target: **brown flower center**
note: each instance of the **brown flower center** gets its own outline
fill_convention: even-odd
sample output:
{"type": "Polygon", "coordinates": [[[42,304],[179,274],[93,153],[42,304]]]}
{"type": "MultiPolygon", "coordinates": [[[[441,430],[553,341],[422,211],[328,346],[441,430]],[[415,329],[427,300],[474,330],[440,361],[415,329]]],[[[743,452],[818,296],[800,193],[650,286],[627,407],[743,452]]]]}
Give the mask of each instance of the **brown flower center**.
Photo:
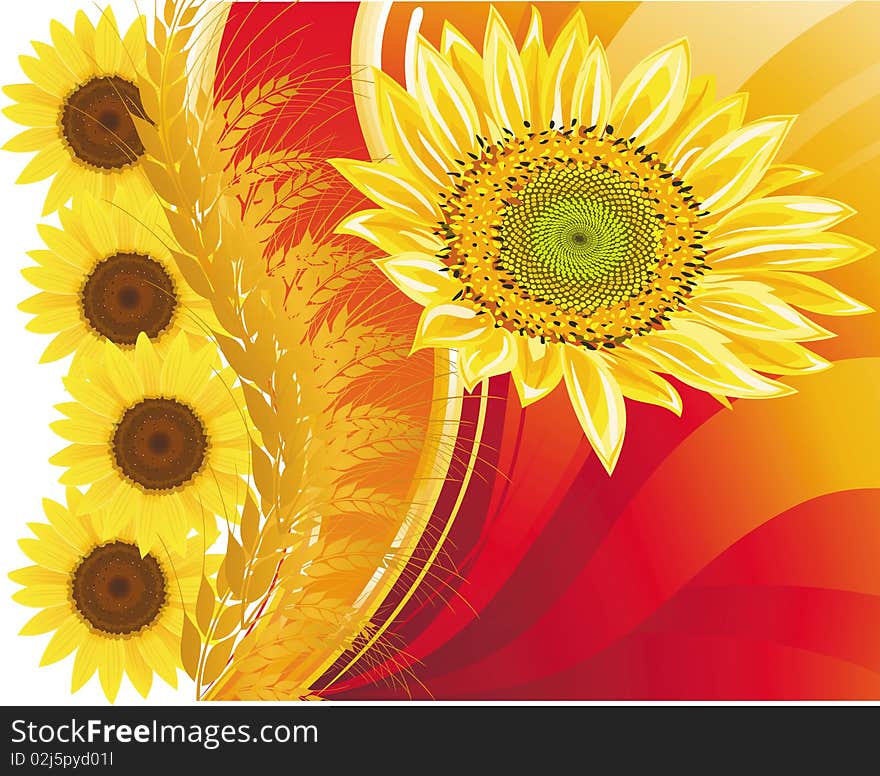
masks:
{"type": "Polygon", "coordinates": [[[80,302],[83,314],[92,329],[118,345],[134,345],[141,330],[151,338],[156,338],[172,321],[177,305],[177,298],[172,278],[159,262],[142,254],[122,252],[109,257],[99,262],[88,277],[82,289],[80,302]]]}
{"type": "Polygon", "coordinates": [[[113,451],[118,467],[127,478],[148,490],[168,490],[186,483],[200,470],[205,460],[208,442],[204,427],[200,419],[190,407],[174,399],[158,398],[147,398],[127,409],[117,425],[112,442],[113,451]]]}
{"type": "Polygon", "coordinates": [[[136,161],[145,151],[131,116],[146,117],[138,88],[131,82],[118,76],[103,76],[93,78],[77,88],[66,98],[61,117],[61,126],[64,137],[77,158],[92,166],[105,169],[120,169],[136,161]]]}
{"type": "Polygon", "coordinates": [[[136,545],[120,541],[115,541],[94,548],[80,563],[73,574],[72,597],[77,610],[92,627],[105,633],[118,635],[134,633],[149,625],[156,619],[166,600],[166,578],[161,566],[151,554],[142,557],[136,545]]]}

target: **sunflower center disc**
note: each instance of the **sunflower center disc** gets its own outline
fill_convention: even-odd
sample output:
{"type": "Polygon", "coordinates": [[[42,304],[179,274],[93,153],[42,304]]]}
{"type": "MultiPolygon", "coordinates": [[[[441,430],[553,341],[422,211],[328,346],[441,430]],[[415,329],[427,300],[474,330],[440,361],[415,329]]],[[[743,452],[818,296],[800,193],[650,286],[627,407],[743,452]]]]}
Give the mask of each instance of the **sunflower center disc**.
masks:
{"type": "Polygon", "coordinates": [[[443,219],[435,233],[447,243],[440,257],[463,288],[457,299],[493,316],[495,324],[516,333],[591,348],[612,348],[630,338],[662,326],[667,314],[683,307],[705,266],[705,254],[700,243],[700,207],[681,180],[668,171],[657,155],[623,138],[614,138],[612,129],[580,128],[564,131],[552,129],[494,142],[481,141],[482,152],[461,163],[455,187],[440,202],[443,219]]]}
{"type": "Polygon", "coordinates": [[[92,79],[77,88],[66,98],[61,117],[61,126],[64,137],[77,158],[92,166],[110,170],[122,168],[136,161],[145,151],[131,116],[146,118],[138,88],[131,82],[118,76],[101,76],[92,79]]]}
{"type": "Polygon", "coordinates": [[[134,253],[118,253],[99,262],[88,277],[81,291],[82,312],[92,329],[118,345],[135,345],[139,333],[143,331],[151,338],[156,338],[172,321],[177,305],[177,298],[171,277],[159,262],[147,256],[134,253]]]}
{"type": "Polygon", "coordinates": [[[644,286],[655,262],[659,231],[653,210],[642,194],[614,172],[574,167],[541,171],[532,177],[505,211],[499,232],[501,240],[498,268],[508,272],[524,292],[536,299],[581,312],[620,301],[644,286]]]}
{"type": "Polygon", "coordinates": [[[120,541],[115,541],[95,548],[83,559],[73,573],[72,594],[75,606],[86,621],[95,629],[110,634],[122,635],[133,633],[149,625],[156,619],[166,600],[166,580],[162,568],[152,555],[142,556],[135,545],[120,541]]]}
{"type": "Polygon", "coordinates": [[[123,474],[130,480],[148,490],[168,490],[188,482],[201,468],[206,458],[207,438],[201,419],[188,406],[173,399],[159,398],[147,398],[127,409],[117,425],[112,444],[116,463],[123,474]]]}

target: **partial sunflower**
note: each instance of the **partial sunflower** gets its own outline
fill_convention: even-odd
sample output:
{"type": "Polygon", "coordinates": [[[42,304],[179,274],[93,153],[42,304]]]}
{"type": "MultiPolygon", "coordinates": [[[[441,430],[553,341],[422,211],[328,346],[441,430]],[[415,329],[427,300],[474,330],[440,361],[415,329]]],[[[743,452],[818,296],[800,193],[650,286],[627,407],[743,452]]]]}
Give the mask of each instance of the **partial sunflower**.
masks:
{"type": "Polygon", "coordinates": [[[340,173],[381,208],[356,213],[341,223],[340,232],[362,236],[391,255],[377,264],[402,291],[424,307],[414,346],[452,348],[468,390],[492,375],[511,373],[524,406],[545,396],[563,380],[584,431],[609,473],[618,459],[625,432],[624,396],[681,412],[680,396],[658,371],[719,397],[773,397],[793,390],[761,374],[795,374],[823,369],[828,363],[799,344],[831,335],[794,308],[836,315],[862,314],[868,308],[807,273],[837,267],[867,256],[873,248],[845,234],[825,232],[855,212],[844,204],[820,197],[768,195],[817,173],[794,165],[772,165],[794,117],[777,115],[745,123],[746,94],[716,100],[710,79],[692,79],[688,41],[680,39],[649,56],[631,71],[613,96],[605,53],[598,38],[590,42],[583,13],[576,12],[547,51],[537,10],[520,49],[498,12],[491,8],[481,53],[447,21],[439,50],[417,35],[407,70],[413,77],[405,90],[385,73],[374,69],[376,112],[390,161],[332,160],[340,173]]]}
{"type": "Polygon", "coordinates": [[[81,494],[75,488],[67,488],[67,507],[45,498],[44,509],[49,522],[28,524],[36,537],[20,540],[22,551],[37,564],[10,573],[10,578],[25,587],[12,597],[24,605],[42,609],[22,628],[21,635],[36,635],[54,631],[42,656],[41,665],[54,663],[77,651],[73,666],[72,692],[79,690],[97,670],[104,693],[111,702],[116,698],[124,671],[138,692],[145,698],[150,690],[154,673],[176,688],[184,611],[193,612],[203,571],[211,572],[218,565],[205,555],[202,537],[193,537],[186,542],[181,555],[161,549],[141,555],[130,523],[108,519],[107,513],[87,514],[81,509],[81,494]]]}
{"type": "Polygon", "coordinates": [[[237,376],[230,367],[220,369],[217,348],[209,343],[194,349],[183,332],[172,342],[164,359],[143,332],[138,338],[133,358],[127,358],[115,344],[106,342],[99,357],[82,362],[82,368],[65,379],[65,386],[76,401],[56,407],[68,418],[52,423],[53,430],[73,443],[50,459],[52,463],[68,468],[59,481],[70,486],[90,486],[80,506],[87,513],[106,508],[111,531],[132,517],[135,537],[142,552],[150,552],[164,543],[182,553],[189,530],[205,531],[215,525],[215,515],[232,520],[244,498],[246,485],[242,477],[249,472],[249,427],[240,390],[233,387],[237,376]]]}
{"type": "Polygon", "coordinates": [[[37,226],[48,249],[28,253],[39,265],[23,269],[23,276],[42,291],[19,305],[19,309],[36,315],[26,326],[31,331],[56,335],[44,352],[40,361],[52,361],[75,352],[78,357],[93,358],[106,339],[123,349],[133,351],[139,333],[144,331],[162,353],[181,329],[200,339],[218,326],[209,303],[190,289],[178,270],[170,250],[171,236],[162,206],[155,197],[142,198],[120,188],[111,202],[99,201],[88,195],[75,198],[70,208],[63,207],[58,211],[62,229],[43,224],[37,226]]]}
{"type": "Polygon", "coordinates": [[[55,210],[77,192],[86,191],[107,199],[119,185],[124,185],[147,192],[149,183],[139,165],[144,149],[132,117],[147,119],[138,87],[139,71],[145,61],[146,20],[141,16],[122,37],[111,9],[104,8],[96,29],[82,11],[77,13],[73,33],[54,19],[50,27],[53,46],[39,42],[32,43],[37,56],[21,56],[18,61],[31,83],[6,86],[4,92],[18,103],[4,108],[4,113],[12,120],[29,128],[8,142],[5,149],[19,152],[38,152],[21,173],[17,183],[31,183],[55,175],[45,200],[44,215],[55,210]]]}

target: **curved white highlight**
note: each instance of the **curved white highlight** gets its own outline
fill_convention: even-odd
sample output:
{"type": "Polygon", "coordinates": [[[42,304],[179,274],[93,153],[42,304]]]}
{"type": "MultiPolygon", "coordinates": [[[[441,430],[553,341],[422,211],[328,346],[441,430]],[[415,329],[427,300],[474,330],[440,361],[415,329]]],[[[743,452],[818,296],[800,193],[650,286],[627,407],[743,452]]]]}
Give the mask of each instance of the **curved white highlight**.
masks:
{"type": "Polygon", "coordinates": [[[417,38],[423,17],[423,11],[421,7],[416,7],[412,13],[408,27],[405,48],[405,79],[408,89],[412,94],[417,82],[415,58],[415,54],[417,38]]]}

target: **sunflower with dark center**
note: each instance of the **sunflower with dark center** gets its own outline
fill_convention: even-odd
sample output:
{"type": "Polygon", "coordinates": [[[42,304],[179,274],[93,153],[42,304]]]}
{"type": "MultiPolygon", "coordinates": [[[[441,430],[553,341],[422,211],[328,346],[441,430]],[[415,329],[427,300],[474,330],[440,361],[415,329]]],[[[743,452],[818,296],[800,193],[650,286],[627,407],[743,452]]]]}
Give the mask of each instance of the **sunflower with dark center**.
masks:
{"type": "Polygon", "coordinates": [[[112,10],[105,8],[95,28],[81,10],[77,14],[73,32],[54,20],[50,27],[52,46],[34,41],[35,56],[22,56],[18,61],[31,83],[6,86],[3,91],[17,102],[3,110],[10,119],[29,128],[9,141],[6,150],[37,153],[19,177],[18,183],[35,182],[54,175],[44,206],[44,213],[54,211],[74,194],[84,191],[108,199],[120,185],[140,193],[148,193],[150,188],[139,164],[145,150],[137,131],[135,119],[148,120],[137,85],[140,76],[138,69],[145,60],[146,19],[137,19],[123,36],[118,29],[112,10]]]}
{"type": "Polygon", "coordinates": [[[194,348],[185,334],[179,334],[162,358],[145,333],[141,333],[131,356],[107,341],[97,356],[84,362],[64,383],[76,401],[57,406],[67,419],[54,422],[53,429],[72,444],[50,459],[54,463],[68,468],[60,479],[66,485],[90,486],[82,500],[85,511],[106,510],[111,529],[132,516],[136,542],[143,553],[153,552],[164,544],[182,552],[190,529],[201,532],[214,523],[214,514],[234,521],[246,489],[243,478],[249,471],[249,424],[233,369],[220,367],[216,346],[206,343],[194,348]]]}
{"type": "Polygon", "coordinates": [[[367,239],[389,255],[376,263],[401,291],[424,307],[413,348],[448,348],[464,389],[471,391],[486,378],[510,372],[524,407],[564,384],[583,431],[609,473],[621,452],[626,426],[624,397],[659,405],[681,414],[681,396],[661,373],[718,397],[762,398],[788,395],[794,389],[765,375],[796,375],[825,369],[829,364],[799,343],[831,336],[801,311],[852,316],[869,308],[808,273],[838,267],[867,256],[874,249],[849,235],[828,231],[855,212],[834,199],[775,192],[817,174],[806,167],[773,164],[794,119],[777,115],[746,122],[746,94],[716,99],[712,79],[692,78],[688,41],[677,40],[638,63],[613,95],[603,43],[589,37],[583,13],[576,11],[547,50],[537,9],[519,46],[498,11],[491,8],[481,52],[447,21],[438,49],[418,34],[409,48],[406,88],[374,68],[375,99],[363,121],[381,131],[369,149],[379,163],[336,158],[335,167],[379,208],[353,214],[340,225],[340,231],[367,239]]]}
{"type": "Polygon", "coordinates": [[[26,325],[31,331],[55,335],[41,358],[49,362],[76,352],[77,357],[91,358],[105,340],[131,352],[139,334],[143,331],[162,352],[182,329],[201,340],[207,328],[216,329],[218,325],[208,302],[193,292],[179,272],[166,240],[170,231],[162,207],[155,197],[144,199],[118,189],[112,202],[98,201],[87,195],[75,198],[69,207],[59,209],[60,229],[45,224],[38,227],[47,249],[29,252],[38,265],[23,269],[23,275],[41,291],[20,304],[19,308],[36,316],[26,325]]]}
{"type": "Polygon", "coordinates": [[[22,629],[22,635],[52,634],[41,659],[41,665],[53,664],[74,652],[72,687],[74,693],[97,672],[104,692],[111,702],[116,699],[124,672],[141,695],[146,697],[151,687],[154,673],[176,687],[184,612],[194,608],[205,563],[208,574],[215,570],[216,559],[203,555],[203,537],[193,537],[184,544],[183,553],[158,551],[142,554],[137,545],[132,523],[111,518],[106,512],[86,513],[82,511],[82,495],[75,488],[67,488],[67,507],[46,498],[43,506],[49,523],[30,523],[35,537],[19,541],[23,552],[36,564],[10,573],[10,578],[24,587],[13,596],[19,603],[41,609],[22,629]]]}

